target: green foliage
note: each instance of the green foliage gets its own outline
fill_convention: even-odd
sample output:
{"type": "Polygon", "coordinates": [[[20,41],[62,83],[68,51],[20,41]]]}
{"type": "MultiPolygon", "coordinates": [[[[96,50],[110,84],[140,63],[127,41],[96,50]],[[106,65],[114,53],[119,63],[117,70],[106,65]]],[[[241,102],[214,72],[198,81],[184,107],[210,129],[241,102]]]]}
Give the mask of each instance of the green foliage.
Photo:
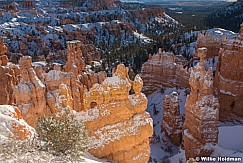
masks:
{"type": "Polygon", "coordinates": [[[83,153],[87,151],[89,143],[89,139],[87,130],[85,130],[85,128],[84,124],[78,121],[68,118],[68,116],[60,118],[54,117],[50,116],[52,117],[43,117],[39,119],[36,129],[37,132],[41,141],[45,142],[44,148],[54,151],[54,155],[64,155],[70,159],[72,161],[82,161],[81,157],[83,153]]]}
{"type": "Polygon", "coordinates": [[[212,28],[215,27],[219,27],[231,30],[237,32],[239,29],[243,19],[242,13],[243,15],[243,3],[239,2],[237,2],[229,5],[210,14],[205,18],[205,23],[208,27],[212,28]]]}

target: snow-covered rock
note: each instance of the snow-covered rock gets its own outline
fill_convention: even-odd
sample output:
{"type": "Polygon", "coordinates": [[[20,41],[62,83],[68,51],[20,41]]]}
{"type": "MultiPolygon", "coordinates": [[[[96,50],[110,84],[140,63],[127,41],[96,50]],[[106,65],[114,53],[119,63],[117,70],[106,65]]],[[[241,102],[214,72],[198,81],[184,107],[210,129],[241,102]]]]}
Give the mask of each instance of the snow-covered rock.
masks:
{"type": "Polygon", "coordinates": [[[84,95],[84,110],[79,112],[74,113],[76,119],[84,122],[90,134],[91,139],[91,143],[89,152],[99,158],[105,158],[121,162],[147,162],[150,156],[149,139],[153,132],[152,121],[149,115],[145,110],[147,106],[147,98],[141,91],[143,82],[139,76],[136,76],[133,82],[129,80],[127,68],[123,65],[118,65],[117,69],[113,76],[114,77],[108,77],[100,84],[94,84],[84,95]],[[136,94],[128,95],[132,85],[136,94]]]}

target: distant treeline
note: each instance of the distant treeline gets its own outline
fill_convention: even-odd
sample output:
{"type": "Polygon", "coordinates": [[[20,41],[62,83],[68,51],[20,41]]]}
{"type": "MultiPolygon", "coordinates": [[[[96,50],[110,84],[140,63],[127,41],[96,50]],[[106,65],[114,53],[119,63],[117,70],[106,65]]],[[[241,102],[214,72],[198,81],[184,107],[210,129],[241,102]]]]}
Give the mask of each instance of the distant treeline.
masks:
{"type": "Polygon", "coordinates": [[[240,26],[243,22],[243,3],[241,2],[236,2],[220,10],[214,12],[205,18],[205,23],[209,28],[218,27],[219,27],[237,32],[238,31],[240,26]]]}

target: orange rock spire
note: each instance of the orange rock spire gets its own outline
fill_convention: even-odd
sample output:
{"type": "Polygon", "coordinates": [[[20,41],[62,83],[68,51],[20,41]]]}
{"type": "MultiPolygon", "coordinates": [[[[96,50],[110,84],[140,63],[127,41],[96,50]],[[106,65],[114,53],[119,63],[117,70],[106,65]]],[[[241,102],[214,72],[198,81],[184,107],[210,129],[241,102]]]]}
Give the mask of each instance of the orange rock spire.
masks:
{"type": "Polygon", "coordinates": [[[218,128],[219,110],[218,112],[219,106],[218,99],[214,97],[213,92],[213,77],[212,71],[211,67],[207,73],[205,67],[205,63],[204,59],[207,53],[207,48],[198,48],[198,56],[200,57],[200,61],[196,67],[192,70],[189,81],[191,87],[191,91],[190,95],[188,95],[185,106],[185,121],[184,142],[186,158],[194,158],[200,156],[209,156],[212,152],[212,146],[217,144],[218,138],[218,128]]]}
{"type": "Polygon", "coordinates": [[[180,110],[179,103],[178,94],[177,92],[173,92],[171,95],[171,96],[166,95],[164,100],[163,109],[164,109],[163,113],[163,117],[162,128],[165,133],[165,135],[169,138],[172,143],[178,146],[181,144],[182,140],[182,134],[183,122],[182,118],[180,114],[180,110]]]}

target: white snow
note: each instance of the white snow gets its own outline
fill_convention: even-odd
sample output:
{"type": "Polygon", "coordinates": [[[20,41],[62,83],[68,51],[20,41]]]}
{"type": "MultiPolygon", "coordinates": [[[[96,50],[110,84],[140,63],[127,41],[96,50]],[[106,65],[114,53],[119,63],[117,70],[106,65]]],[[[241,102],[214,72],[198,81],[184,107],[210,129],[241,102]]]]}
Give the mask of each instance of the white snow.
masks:
{"type": "Polygon", "coordinates": [[[84,162],[87,163],[107,163],[112,162],[104,159],[98,159],[94,157],[94,156],[87,152],[85,155],[84,157],[83,155],[84,162]]]}
{"type": "Polygon", "coordinates": [[[234,96],[237,96],[231,92],[223,90],[220,90],[220,93],[225,94],[232,96],[236,97],[234,96]]]}
{"type": "Polygon", "coordinates": [[[219,127],[219,137],[218,144],[224,148],[231,150],[233,150],[237,151],[242,150],[243,152],[243,126],[238,125],[236,126],[225,126],[219,127]]]}
{"type": "MultiPolygon", "coordinates": [[[[165,97],[165,95],[169,95],[173,92],[178,92],[179,96],[180,112],[182,116],[184,113],[184,109],[186,98],[186,96],[185,89],[167,88],[166,90],[165,88],[163,93],[160,93],[160,91],[157,91],[152,94],[148,96],[148,106],[147,110],[150,114],[153,120],[154,130],[155,135],[159,138],[160,141],[158,142],[154,139],[155,144],[150,144],[151,151],[151,155],[150,156],[152,160],[153,163],[158,162],[162,162],[163,159],[172,157],[176,155],[176,158],[171,159],[174,160],[178,159],[177,154],[178,156],[179,148],[170,143],[168,139],[164,137],[164,133],[161,129],[161,125],[163,120],[163,101],[165,97]],[[158,114],[154,115],[154,109],[158,110],[158,114]]],[[[182,152],[182,154],[180,154],[180,157],[185,157],[182,152]]]]}
{"type": "Polygon", "coordinates": [[[142,114],[136,114],[132,119],[132,120],[127,121],[105,126],[99,129],[94,132],[95,136],[91,136],[91,142],[90,146],[93,148],[98,148],[110,143],[120,139],[125,136],[129,136],[136,135],[141,131],[139,129],[141,126],[152,125],[152,119],[146,119],[145,116],[146,113],[142,114]]]}

